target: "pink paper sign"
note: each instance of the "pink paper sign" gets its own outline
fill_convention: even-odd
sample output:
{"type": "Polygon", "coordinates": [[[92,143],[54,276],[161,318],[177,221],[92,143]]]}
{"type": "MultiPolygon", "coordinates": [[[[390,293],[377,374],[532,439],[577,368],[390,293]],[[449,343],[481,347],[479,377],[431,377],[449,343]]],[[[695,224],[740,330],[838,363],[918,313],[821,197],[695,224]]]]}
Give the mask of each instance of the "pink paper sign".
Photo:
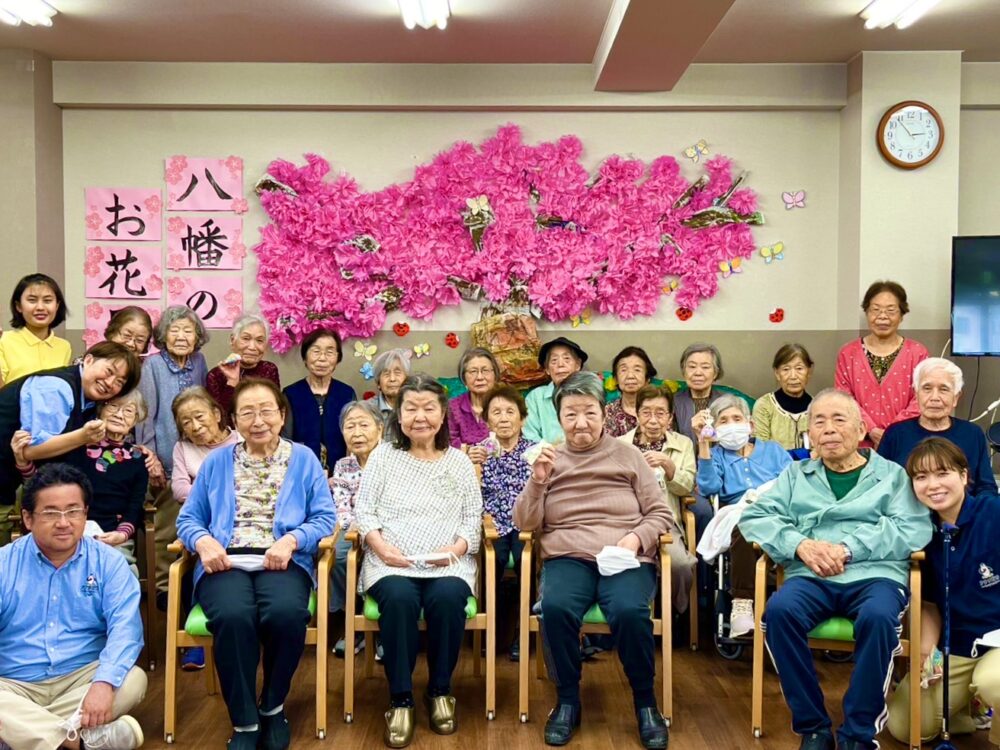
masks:
{"type": "Polygon", "coordinates": [[[207,269],[241,270],[247,250],[242,241],[242,218],[227,216],[203,216],[171,216],[167,222],[168,258],[166,267],[172,270],[207,269]]]}
{"type": "Polygon", "coordinates": [[[228,329],[242,316],[243,302],[241,274],[218,274],[197,276],[175,276],[167,279],[168,305],[188,305],[198,314],[207,328],[218,329],[228,329]]]}
{"type": "Polygon", "coordinates": [[[166,159],[164,178],[167,184],[168,200],[168,211],[229,211],[244,213],[247,209],[247,203],[243,196],[243,162],[240,157],[232,156],[222,159],[197,158],[178,155],[166,159]]]}
{"type": "Polygon", "coordinates": [[[161,262],[162,247],[158,246],[135,246],[123,244],[112,246],[92,246],[87,248],[84,262],[85,294],[88,298],[127,299],[137,303],[147,300],[158,300],[162,298],[163,280],[161,262]]]}
{"type": "MultiPolygon", "coordinates": [[[[104,332],[110,319],[114,313],[129,305],[123,304],[110,304],[88,300],[85,310],[85,330],[82,337],[87,349],[104,339],[104,332]]],[[[150,315],[153,325],[157,324],[161,315],[162,311],[158,306],[143,304],[136,304],[150,315]]],[[[149,347],[149,354],[157,351],[151,340],[149,347]]]]}
{"type": "Polygon", "coordinates": [[[86,239],[109,241],[161,241],[161,223],[163,207],[160,189],[108,188],[85,188],[86,219],[86,239]]]}

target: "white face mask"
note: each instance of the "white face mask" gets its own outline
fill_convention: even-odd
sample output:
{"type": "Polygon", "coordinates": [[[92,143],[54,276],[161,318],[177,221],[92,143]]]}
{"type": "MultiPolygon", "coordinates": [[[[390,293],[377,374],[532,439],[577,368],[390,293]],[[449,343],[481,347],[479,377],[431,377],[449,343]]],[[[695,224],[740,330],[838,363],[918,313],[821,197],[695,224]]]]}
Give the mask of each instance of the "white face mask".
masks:
{"type": "Polygon", "coordinates": [[[736,451],[741,449],[748,443],[751,431],[750,424],[746,422],[740,422],[736,423],[730,423],[716,427],[716,434],[719,445],[728,450],[736,451]]]}
{"type": "Polygon", "coordinates": [[[638,568],[640,564],[635,554],[629,550],[619,546],[604,546],[596,558],[600,574],[604,576],[612,576],[629,569],[638,568]]]}

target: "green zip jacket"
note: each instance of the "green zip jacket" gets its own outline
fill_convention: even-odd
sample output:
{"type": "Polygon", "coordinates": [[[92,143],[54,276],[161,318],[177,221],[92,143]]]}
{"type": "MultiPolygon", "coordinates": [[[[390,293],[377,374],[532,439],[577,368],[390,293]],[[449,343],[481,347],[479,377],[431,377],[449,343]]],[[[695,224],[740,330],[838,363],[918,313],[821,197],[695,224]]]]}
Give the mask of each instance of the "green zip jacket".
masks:
{"type": "Polygon", "coordinates": [[[747,541],[759,544],[772,559],[785,568],[786,576],[817,576],[795,555],[798,544],[807,539],[847,545],[852,555],[844,573],[826,578],[829,582],[846,584],[873,578],[887,578],[904,586],[908,584],[908,561],[911,553],[921,549],[931,540],[932,531],[929,510],[918,502],[912,492],[908,476],[902,468],[871,451],[862,450],[867,460],[856,486],[838,502],[832,492],[821,460],[805,460],[792,464],[783,471],[772,488],[744,510],[739,523],[740,530],[747,541]]]}

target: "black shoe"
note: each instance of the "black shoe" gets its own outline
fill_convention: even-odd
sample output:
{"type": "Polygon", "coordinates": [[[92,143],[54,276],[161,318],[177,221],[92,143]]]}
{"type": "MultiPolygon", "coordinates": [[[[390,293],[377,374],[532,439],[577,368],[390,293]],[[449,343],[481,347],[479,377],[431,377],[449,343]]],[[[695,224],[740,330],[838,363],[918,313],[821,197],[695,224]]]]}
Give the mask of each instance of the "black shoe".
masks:
{"type": "Polygon", "coordinates": [[[228,750],[256,750],[258,741],[261,735],[259,730],[253,731],[244,731],[238,732],[234,731],[227,745],[228,750]]]}
{"type": "Polygon", "coordinates": [[[562,746],[568,743],[579,726],[581,721],[581,707],[564,704],[558,704],[550,713],[545,725],[544,734],[545,744],[553,746],[562,746]]]}
{"type": "Polygon", "coordinates": [[[799,750],[836,750],[836,745],[835,740],[831,732],[824,731],[803,735],[800,744],[799,750]]]}
{"type": "Polygon", "coordinates": [[[261,728],[260,745],[261,750],[286,750],[290,744],[290,728],[283,710],[273,715],[260,715],[260,724],[261,728]]]}
{"type": "Polygon", "coordinates": [[[650,750],[662,750],[668,747],[669,731],[665,719],[656,707],[648,707],[637,710],[637,719],[640,739],[644,747],[650,750]]]}
{"type": "Polygon", "coordinates": [[[515,639],[511,644],[508,651],[508,657],[510,661],[514,662],[518,662],[520,657],[520,644],[519,639],[515,639]]]}

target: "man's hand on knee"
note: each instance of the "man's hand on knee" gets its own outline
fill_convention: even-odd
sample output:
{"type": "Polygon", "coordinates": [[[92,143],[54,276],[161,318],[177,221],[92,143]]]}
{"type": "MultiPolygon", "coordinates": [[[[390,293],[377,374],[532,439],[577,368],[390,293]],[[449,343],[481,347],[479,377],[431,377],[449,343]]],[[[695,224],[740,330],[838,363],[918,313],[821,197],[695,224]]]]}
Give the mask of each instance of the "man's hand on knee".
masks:
{"type": "Polygon", "coordinates": [[[846,560],[846,548],[842,545],[808,539],[801,542],[796,550],[796,555],[817,575],[823,577],[831,577],[844,572],[846,560]]]}
{"type": "Polygon", "coordinates": [[[81,709],[81,728],[90,728],[109,723],[113,720],[112,710],[114,697],[114,689],[109,683],[98,681],[92,684],[83,701],[81,709]]]}

